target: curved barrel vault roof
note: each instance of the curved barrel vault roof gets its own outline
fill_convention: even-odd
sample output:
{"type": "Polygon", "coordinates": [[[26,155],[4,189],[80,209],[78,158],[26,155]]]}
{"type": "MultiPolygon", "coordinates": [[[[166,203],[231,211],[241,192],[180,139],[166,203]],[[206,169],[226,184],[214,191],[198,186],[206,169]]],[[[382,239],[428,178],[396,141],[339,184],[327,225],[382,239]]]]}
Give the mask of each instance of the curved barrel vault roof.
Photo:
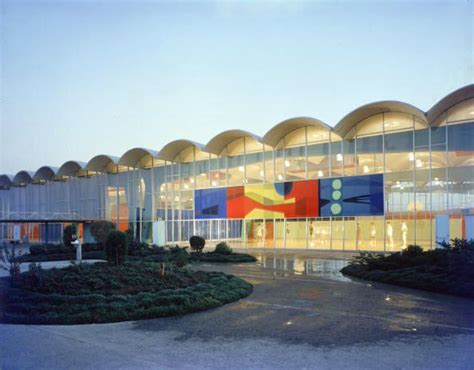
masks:
{"type": "Polygon", "coordinates": [[[263,142],[268,145],[274,147],[280,142],[283,137],[299,128],[310,126],[317,127],[328,131],[332,131],[332,127],[321,121],[317,119],[310,117],[297,117],[285,120],[272,127],[263,137],[263,142]]]}
{"type": "Polygon", "coordinates": [[[158,152],[154,150],[140,147],[136,147],[129,150],[122,155],[119,160],[118,164],[129,167],[138,168],[144,168],[151,167],[154,159],[158,159],[158,152]]]}
{"type": "Polygon", "coordinates": [[[24,184],[28,184],[32,182],[33,180],[34,172],[31,171],[21,170],[14,176],[13,181],[16,185],[24,184]]]}
{"type": "Polygon", "coordinates": [[[85,171],[86,164],[87,163],[79,161],[71,160],[62,164],[57,172],[57,176],[62,176],[71,177],[80,176],[84,174],[83,172],[85,171]]]}
{"type": "Polygon", "coordinates": [[[423,111],[410,104],[398,101],[380,101],[378,102],[370,103],[357,108],[341,119],[334,128],[333,131],[341,137],[344,138],[357,124],[365,119],[377,114],[391,112],[398,112],[410,114],[418,118],[427,125],[427,120],[423,111]]]}
{"type": "Polygon", "coordinates": [[[119,162],[120,158],[115,156],[105,155],[107,154],[101,154],[94,157],[88,161],[85,167],[86,170],[95,172],[104,173],[114,173],[118,172],[119,166],[119,162]]]}
{"type": "Polygon", "coordinates": [[[165,145],[159,152],[151,149],[138,147],[128,150],[119,158],[104,154],[95,156],[86,163],[77,161],[68,161],[62,164],[60,168],[48,166],[42,166],[34,173],[27,171],[19,171],[15,176],[4,174],[0,176],[0,188],[7,188],[21,184],[50,181],[62,176],[69,177],[86,175],[87,171],[96,172],[116,172],[117,167],[149,168],[156,161],[175,161],[178,154],[190,146],[194,146],[204,152],[220,155],[225,147],[237,139],[244,137],[250,137],[263,144],[275,147],[284,136],[299,128],[309,126],[318,127],[336,134],[343,138],[360,122],[376,114],[388,112],[399,112],[414,115],[427,126],[433,125],[443,113],[463,101],[474,98],[474,84],[470,84],[454,91],[438,101],[425,113],[413,105],[398,101],[381,101],[367,104],[357,108],[345,116],[332,128],[320,120],[310,117],[296,117],[285,120],[277,124],[267,131],[263,138],[253,133],[242,130],[227,130],[216,135],[205,145],[187,139],[175,140],[165,145]]]}
{"type": "Polygon", "coordinates": [[[220,133],[214,136],[205,146],[204,151],[207,152],[218,155],[224,150],[227,145],[240,138],[245,137],[250,137],[263,144],[263,139],[259,136],[249,132],[242,130],[235,129],[237,130],[228,130],[220,133]]]}
{"type": "Polygon", "coordinates": [[[33,177],[33,181],[49,181],[54,178],[57,174],[59,168],[55,167],[47,166],[42,166],[34,173],[33,177]]]}
{"type": "Polygon", "coordinates": [[[428,122],[431,125],[445,112],[452,107],[464,101],[469,99],[474,98],[474,84],[470,84],[452,92],[443,98],[438,101],[426,114],[428,122]]]}
{"type": "Polygon", "coordinates": [[[174,161],[177,156],[184,150],[191,146],[197,147],[200,151],[204,151],[204,145],[190,140],[184,139],[180,139],[171,142],[167,144],[160,150],[158,154],[158,158],[168,161],[174,161]]]}
{"type": "Polygon", "coordinates": [[[8,188],[14,185],[13,180],[13,176],[11,175],[4,174],[0,175],[0,188],[8,188]]]}

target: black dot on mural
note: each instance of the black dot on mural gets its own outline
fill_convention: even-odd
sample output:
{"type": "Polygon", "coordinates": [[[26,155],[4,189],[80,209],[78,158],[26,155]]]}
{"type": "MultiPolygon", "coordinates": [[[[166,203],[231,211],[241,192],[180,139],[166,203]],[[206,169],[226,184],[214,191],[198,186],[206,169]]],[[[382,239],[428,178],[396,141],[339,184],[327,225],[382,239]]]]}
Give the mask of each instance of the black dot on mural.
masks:
{"type": "Polygon", "coordinates": [[[291,182],[288,182],[284,183],[284,195],[286,195],[290,193],[292,189],[293,183],[291,182]]]}

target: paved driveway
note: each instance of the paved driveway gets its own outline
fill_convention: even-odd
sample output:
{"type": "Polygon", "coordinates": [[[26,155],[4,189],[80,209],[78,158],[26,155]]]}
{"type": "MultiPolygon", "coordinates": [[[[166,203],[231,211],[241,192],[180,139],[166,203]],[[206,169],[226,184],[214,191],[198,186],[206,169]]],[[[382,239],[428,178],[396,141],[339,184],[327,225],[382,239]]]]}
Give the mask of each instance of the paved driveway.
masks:
{"type": "Polygon", "coordinates": [[[26,326],[0,325],[2,369],[31,368],[57,369],[76,368],[104,369],[117,368],[264,369],[268,368],[297,369],[378,369],[386,368],[472,369],[474,362],[474,301],[465,299],[353,280],[344,277],[337,272],[347,261],[326,255],[313,256],[288,254],[258,253],[259,264],[228,265],[204,264],[198,267],[205,270],[219,270],[239,275],[254,284],[254,292],[247,298],[214,310],[180,317],[112,324],[72,326],[26,326]]]}

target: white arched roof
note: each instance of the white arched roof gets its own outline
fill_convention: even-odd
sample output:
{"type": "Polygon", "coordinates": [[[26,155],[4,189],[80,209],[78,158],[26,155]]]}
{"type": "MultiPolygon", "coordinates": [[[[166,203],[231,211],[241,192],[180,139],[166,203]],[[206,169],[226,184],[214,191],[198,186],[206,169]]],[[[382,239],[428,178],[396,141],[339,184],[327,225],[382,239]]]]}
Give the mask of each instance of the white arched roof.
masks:
{"type": "Polygon", "coordinates": [[[11,175],[4,174],[0,175],[0,188],[8,188],[14,185],[13,180],[13,176],[11,175]]]}
{"type": "Polygon", "coordinates": [[[124,166],[138,168],[144,168],[151,167],[153,159],[158,159],[158,152],[154,150],[145,148],[137,147],[138,148],[133,148],[129,150],[122,155],[119,160],[119,164],[124,166]]]}
{"type": "Polygon", "coordinates": [[[62,165],[61,166],[57,172],[57,176],[66,176],[68,177],[81,176],[85,170],[86,164],[85,162],[71,160],[66,162],[62,165]]]}
{"type": "Polygon", "coordinates": [[[275,147],[281,140],[284,137],[288,134],[300,128],[309,126],[316,127],[320,128],[324,130],[331,131],[332,129],[329,125],[317,119],[309,117],[297,117],[285,120],[279,123],[273,127],[264,135],[263,140],[264,143],[273,147],[275,147]]]}
{"type": "Polygon", "coordinates": [[[114,173],[118,171],[118,165],[120,158],[113,156],[102,154],[94,157],[86,163],[85,169],[88,171],[104,173],[114,173]]]}
{"type": "Polygon", "coordinates": [[[34,174],[34,173],[35,172],[22,170],[23,171],[19,171],[15,176],[14,175],[13,182],[18,185],[21,184],[27,184],[32,182],[34,174]]]}
{"type": "Polygon", "coordinates": [[[427,119],[429,124],[431,125],[445,112],[452,107],[464,101],[469,99],[474,98],[474,84],[471,84],[454,91],[445,97],[439,100],[427,113],[427,119]]]}
{"type": "Polygon", "coordinates": [[[227,145],[240,138],[245,137],[250,137],[263,144],[263,139],[257,135],[243,130],[229,130],[220,133],[213,137],[205,146],[204,151],[218,155],[225,149],[227,145]]]}
{"type": "Polygon", "coordinates": [[[34,173],[33,177],[33,181],[49,181],[55,177],[59,169],[56,167],[46,166],[42,166],[34,173]]]}
{"type": "Polygon", "coordinates": [[[397,112],[409,114],[415,116],[427,125],[427,120],[423,111],[409,104],[398,101],[381,101],[368,104],[357,108],[340,120],[333,130],[338,135],[343,138],[360,122],[367,118],[380,113],[397,112]]]}
{"type": "Polygon", "coordinates": [[[198,148],[200,151],[204,151],[204,145],[193,141],[184,139],[179,139],[181,140],[176,140],[171,142],[167,144],[160,150],[158,154],[158,158],[169,161],[174,161],[177,156],[184,150],[191,146],[198,148]]]}

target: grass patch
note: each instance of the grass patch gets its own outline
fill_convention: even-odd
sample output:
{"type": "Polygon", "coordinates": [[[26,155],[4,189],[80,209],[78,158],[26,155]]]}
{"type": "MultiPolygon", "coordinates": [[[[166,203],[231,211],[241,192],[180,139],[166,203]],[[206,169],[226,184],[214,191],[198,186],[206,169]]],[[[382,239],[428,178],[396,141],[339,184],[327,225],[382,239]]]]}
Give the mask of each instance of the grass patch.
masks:
{"type": "Polygon", "coordinates": [[[119,266],[109,266],[103,263],[73,266],[62,269],[43,270],[36,268],[22,274],[10,285],[7,279],[1,279],[0,288],[0,320],[5,323],[28,324],[75,324],[98,323],[146,319],[190,313],[220,306],[237,300],[251,294],[252,285],[239,278],[221,273],[194,271],[174,267],[163,276],[160,272],[160,264],[141,260],[137,262],[129,261],[119,266]]]}
{"type": "Polygon", "coordinates": [[[340,270],[343,274],[363,279],[434,292],[474,298],[474,241],[466,241],[455,239],[450,245],[446,245],[443,249],[424,251],[416,246],[409,246],[406,250],[388,255],[368,253],[361,253],[353,259],[349,265],[340,270]]]}

